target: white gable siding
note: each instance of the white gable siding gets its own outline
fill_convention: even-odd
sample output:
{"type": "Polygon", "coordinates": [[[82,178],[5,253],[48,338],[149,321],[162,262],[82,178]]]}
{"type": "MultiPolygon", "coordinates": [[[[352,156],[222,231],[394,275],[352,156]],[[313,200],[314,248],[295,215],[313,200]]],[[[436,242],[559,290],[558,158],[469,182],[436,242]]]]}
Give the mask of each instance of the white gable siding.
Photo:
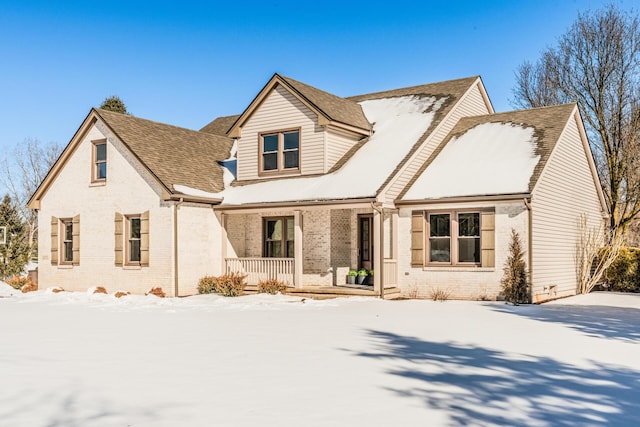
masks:
{"type": "Polygon", "coordinates": [[[459,120],[463,117],[487,114],[490,112],[484,100],[479,84],[476,84],[459,100],[456,106],[452,109],[447,117],[441,122],[439,126],[427,140],[425,144],[413,155],[413,157],[388,186],[384,196],[387,203],[393,203],[400,193],[407,185],[459,120]]]}
{"type": "Polygon", "coordinates": [[[328,128],[326,133],[327,135],[327,162],[326,171],[330,170],[353,146],[357,144],[362,137],[352,133],[332,128],[328,128]]]}
{"type": "Polygon", "coordinates": [[[171,292],[172,276],[172,222],[171,207],[160,202],[159,195],[132,165],[119,143],[109,138],[107,145],[107,185],[90,186],[92,150],[92,141],[105,138],[104,134],[94,126],[79,144],[42,199],[39,217],[39,288],[60,286],[67,290],[84,291],[93,286],[104,286],[110,293],[122,288],[137,293],[143,293],[156,286],[161,287],[167,292],[171,292]],[[114,212],[125,214],[140,214],[149,210],[150,242],[150,267],[115,267],[114,262],[114,212]],[[51,265],[51,217],[69,218],[80,214],[80,266],[51,265]]]}
{"type": "Polygon", "coordinates": [[[568,123],[562,136],[557,143],[533,192],[532,204],[533,282],[533,300],[538,301],[561,296],[575,294],[577,285],[577,278],[575,261],[577,240],[579,236],[578,223],[581,214],[587,214],[590,227],[602,227],[602,214],[598,195],[579,133],[576,121],[572,118],[568,123]]]}
{"type": "Polygon", "coordinates": [[[302,174],[316,174],[324,172],[324,138],[323,129],[317,124],[317,115],[281,86],[277,86],[256,109],[242,127],[242,133],[238,143],[238,181],[258,179],[259,133],[299,127],[301,128],[300,150],[302,174]]]}

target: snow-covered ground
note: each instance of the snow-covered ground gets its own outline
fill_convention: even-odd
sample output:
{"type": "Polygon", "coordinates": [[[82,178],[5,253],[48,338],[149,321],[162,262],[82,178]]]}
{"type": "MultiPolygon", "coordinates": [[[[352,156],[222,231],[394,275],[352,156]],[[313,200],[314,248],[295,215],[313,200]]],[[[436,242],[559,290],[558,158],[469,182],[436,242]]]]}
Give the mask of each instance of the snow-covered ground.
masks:
{"type": "Polygon", "coordinates": [[[502,303],[450,301],[385,301],[361,298],[315,301],[294,297],[261,295],[231,298],[208,295],[177,299],[131,296],[118,299],[108,295],[73,293],[17,293],[0,283],[0,426],[353,426],[532,425],[539,426],[640,425],[640,295],[596,294],[565,299],[541,306],[509,306],[502,303]]]}

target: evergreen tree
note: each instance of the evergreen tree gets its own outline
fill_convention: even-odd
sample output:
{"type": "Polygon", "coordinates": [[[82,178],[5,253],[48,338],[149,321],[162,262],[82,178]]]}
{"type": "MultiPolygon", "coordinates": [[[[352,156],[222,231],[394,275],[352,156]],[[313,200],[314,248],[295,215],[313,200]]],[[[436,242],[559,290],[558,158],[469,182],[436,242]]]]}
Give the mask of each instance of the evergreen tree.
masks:
{"type": "Polygon", "coordinates": [[[5,244],[0,244],[0,275],[4,280],[8,277],[20,274],[28,262],[28,259],[30,250],[28,240],[28,231],[19,214],[19,213],[10,196],[6,195],[0,205],[0,226],[6,227],[6,240],[5,244]]]}
{"type": "Polygon", "coordinates": [[[130,115],[123,101],[117,96],[113,95],[114,96],[107,97],[102,103],[99,108],[110,111],[130,115]]]}
{"type": "Polygon", "coordinates": [[[512,230],[511,241],[509,245],[509,255],[505,263],[503,277],[501,281],[503,293],[506,301],[516,305],[529,302],[529,293],[526,266],[524,258],[524,253],[519,235],[513,228],[512,230]]]}

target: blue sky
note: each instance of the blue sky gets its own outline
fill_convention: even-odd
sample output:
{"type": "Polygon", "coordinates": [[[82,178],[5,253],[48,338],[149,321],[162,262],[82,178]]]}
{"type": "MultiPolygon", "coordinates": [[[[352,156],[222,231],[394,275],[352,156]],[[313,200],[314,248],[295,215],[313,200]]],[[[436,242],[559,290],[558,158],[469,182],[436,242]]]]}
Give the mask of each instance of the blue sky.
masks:
{"type": "MultiPolygon", "coordinates": [[[[585,0],[491,1],[332,1],[313,2],[278,0],[253,2],[154,1],[0,1],[0,152],[5,153],[27,137],[67,144],[90,109],[109,95],[120,95],[133,115],[197,130],[217,116],[241,113],[275,71],[340,96],[347,96],[480,74],[497,111],[510,110],[515,68],[525,60],[535,60],[546,46],[551,46],[576,18],[577,12],[601,7],[607,1],[585,0]]],[[[620,8],[639,10],[640,0],[613,0],[620,8]]]]}

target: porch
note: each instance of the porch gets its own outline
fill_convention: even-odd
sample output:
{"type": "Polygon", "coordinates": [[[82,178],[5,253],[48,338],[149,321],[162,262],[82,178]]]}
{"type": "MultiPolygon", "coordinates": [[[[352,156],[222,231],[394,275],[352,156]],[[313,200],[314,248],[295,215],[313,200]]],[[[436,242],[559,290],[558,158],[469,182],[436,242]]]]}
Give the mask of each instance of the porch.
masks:
{"type": "Polygon", "coordinates": [[[228,243],[222,247],[223,260],[222,271],[226,273],[237,273],[245,275],[249,287],[256,287],[259,282],[270,279],[277,279],[296,292],[321,294],[334,292],[339,295],[381,296],[383,290],[395,288],[398,283],[397,242],[397,211],[378,207],[369,202],[350,205],[326,206],[310,206],[303,208],[253,209],[241,208],[221,212],[224,240],[228,243]],[[348,285],[348,274],[350,270],[366,270],[372,286],[357,288],[348,285]]]}
{"type": "MultiPolygon", "coordinates": [[[[346,274],[343,280],[339,281],[333,286],[310,286],[304,287],[299,283],[297,284],[295,278],[295,258],[273,258],[247,257],[245,258],[224,258],[225,266],[224,270],[226,274],[235,273],[245,275],[248,286],[257,288],[258,282],[274,279],[281,281],[289,288],[296,289],[331,289],[338,288],[365,292],[361,295],[368,295],[369,291],[379,296],[380,292],[374,292],[374,286],[351,285],[347,285],[346,274]]],[[[385,289],[390,288],[394,288],[397,284],[397,261],[394,259],[384,259],[382,271],[383,277],[381,281],[385,289]]]]}
{"type": "MultiPolygon", "coordinates": [[[[306,287],[296,288],[292,287],[288,287],[284,294],[288,295],[321,300],[324,299],[330,299],[344,297],[359,296],[381,298],[379,292],[374,291],[372,286],[350,286],[306,287]]],[[[396,287],[385,288],[382,298],[388,300],[401,299],[401,294],[400,289],[396,287]]],[[[249,285],[245,287],[245,294],[254,294],[258,292],[258,285],[249,285]]]]}

